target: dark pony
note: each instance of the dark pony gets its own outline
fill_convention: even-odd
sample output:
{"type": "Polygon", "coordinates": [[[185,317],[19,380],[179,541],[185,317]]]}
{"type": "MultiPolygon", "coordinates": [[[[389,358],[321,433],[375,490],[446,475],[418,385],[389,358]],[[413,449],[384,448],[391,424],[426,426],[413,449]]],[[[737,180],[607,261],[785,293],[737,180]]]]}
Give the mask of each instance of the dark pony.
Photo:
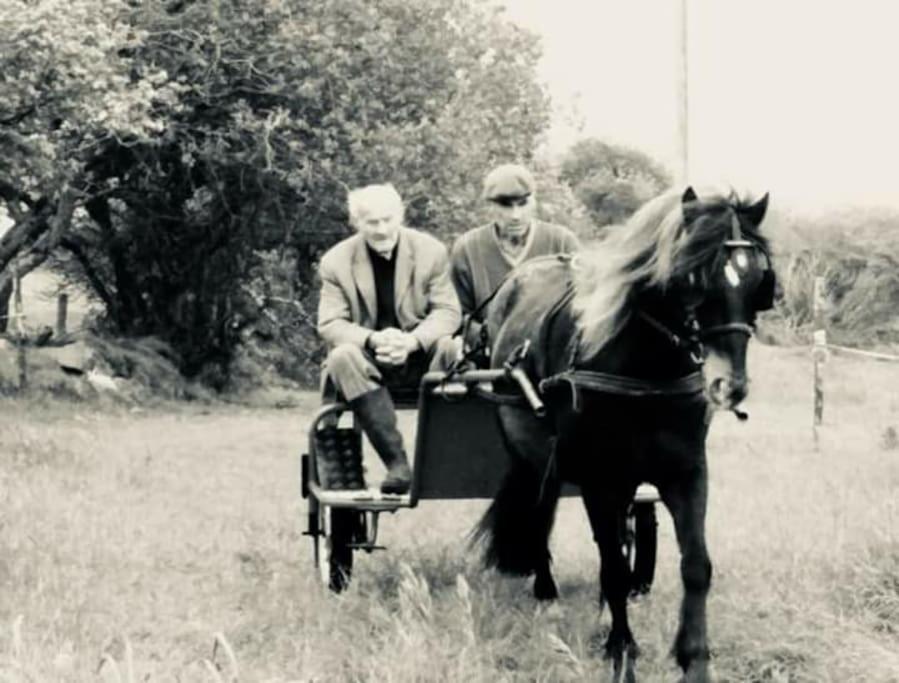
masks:
{"type": "Polygon", "coordinates": [[[524,370],[541,392],[547,411],[542,419],[526,407],[499,406],[501,428],[510,454],[510,470],[474,535],[485,543],[485,563],[509,574],[535,575],[535,597],[550,600],[559,595],[551,573],[548,541],[563,480],[579,485],[601,559],[600,588],[613,617],[605,651],[613,661],[614,680],[633,680],[637,648],[628,624],[626,603],[631,584],[628,564],[621,551],[620,524],[640,482],[654,483],[673,519],[680,548],[684,595],[674,653],[689,682],[708,680],[708,652],[705,609],[712,571],[704,537],[707,491],[706,437],[712,409],[731,410],[743,417],[737,406],[747,396],[746,351],[757,311],[772,306],[774,283],[767,242],[759,232],[769,197],[750,204],[732,196],[698,197],[690,187],[684,194],[668,193],[648,202],[624,225],[613,229],[596,250],[570,258],[546,257],[522,265],[502,287],[491,304],[488,320],[494,368],[521,356],[524,370]]]}

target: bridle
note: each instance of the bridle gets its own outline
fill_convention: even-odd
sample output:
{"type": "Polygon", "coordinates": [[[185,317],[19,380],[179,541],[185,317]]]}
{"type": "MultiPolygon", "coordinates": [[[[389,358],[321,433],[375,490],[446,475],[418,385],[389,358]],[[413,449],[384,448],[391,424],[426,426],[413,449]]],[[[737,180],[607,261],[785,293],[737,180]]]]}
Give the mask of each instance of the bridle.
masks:
{"type": "MultiPolygon", "coordinates": [[[[703,365],[705,357],[704,340],[729,334],[741,334],[751,339],[755,330],[754,325],[747,322],[731,322],[705,327],[701,327],[696,315],[696,305],[687,305],[686,310],[686,318],[680,335],[654,317],[640,309],[637,314],[652,327],[663,334],[677,347],[687,349],[694,364],[698,366],[703,365]]],[[[744,237],[736,211],[731,207],[731,236],[721,245],[728,252],[726,263],[730,264],[733,252],[738,249],[759,249],[758,245],[744,237]]],[[[691,278],[695,278],[695,274],[691,273],[691,278]]]]}

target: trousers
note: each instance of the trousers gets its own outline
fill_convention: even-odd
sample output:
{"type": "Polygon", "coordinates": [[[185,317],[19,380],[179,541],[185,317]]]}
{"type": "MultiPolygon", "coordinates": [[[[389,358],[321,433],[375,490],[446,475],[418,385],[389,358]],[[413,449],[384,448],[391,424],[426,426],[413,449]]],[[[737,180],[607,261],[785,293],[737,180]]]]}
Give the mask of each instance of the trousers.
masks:
{"type": "Polygon", "coordinates": [[[379,365],[371,353],[353,344],[340,344],[330,351],[324,363],[322,392],[325,400],[334,400],[338,395],[348,402],[385,386],[388,390],[403,389],[417,389],[423,375],[429,371],[441,371],[449,367],[458,352],[458,347],[451,337],[443,337],[429,351],[419,350],[409,355],[405,363],[400,366],[379,365]]]}

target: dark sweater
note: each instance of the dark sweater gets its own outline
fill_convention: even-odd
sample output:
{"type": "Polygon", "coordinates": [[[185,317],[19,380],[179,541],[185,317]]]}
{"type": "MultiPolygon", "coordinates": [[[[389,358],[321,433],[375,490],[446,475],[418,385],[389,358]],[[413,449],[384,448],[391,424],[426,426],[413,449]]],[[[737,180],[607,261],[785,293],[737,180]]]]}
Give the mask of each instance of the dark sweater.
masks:
{"type": "MultiPolygon", "coordinates": [[[[514,263],[500,248],[493,223],[473,229],[462,235],[456,242],[451,253],[451,276],[459,298],[463,314],[472,314],[484,300],[490,297],[506,276],[516,265],[535,257],[563,253],[572,253],[578,249],[578,239],[568,228],[539,221],[535,221],[531,228],[532,233],[528,236],[525,250],[514,263]]],[[[482,322],[484,313],[482,310],[476,318],[482,322]]]]}
{"type": "Polygon", "coordinates": [[[395,282],[396,246],[391,252],[388,259],[367,246],[368,253],[371,263],[374,277],[377,305],[377,317],[375,329],[380,330],[392,327],[399,328],[395,307],[395,282]]]}

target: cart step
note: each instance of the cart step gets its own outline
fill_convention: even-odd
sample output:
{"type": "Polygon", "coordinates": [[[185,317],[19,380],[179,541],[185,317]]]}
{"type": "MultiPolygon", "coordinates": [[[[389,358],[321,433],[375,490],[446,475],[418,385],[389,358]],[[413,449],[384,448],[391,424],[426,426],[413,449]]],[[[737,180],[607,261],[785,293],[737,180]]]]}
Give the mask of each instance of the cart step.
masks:
{"type": "Polygon", "coordinates": [[[323,490],[317,484],[310,482],[309,486],[310,492],[321,504],[337,507],[353,507],[364,510],[392,510],[402,507],[411,507],[411,494],[398,495],[381,493],[379,489],[375,488],[356,490],[323,490]]]}

